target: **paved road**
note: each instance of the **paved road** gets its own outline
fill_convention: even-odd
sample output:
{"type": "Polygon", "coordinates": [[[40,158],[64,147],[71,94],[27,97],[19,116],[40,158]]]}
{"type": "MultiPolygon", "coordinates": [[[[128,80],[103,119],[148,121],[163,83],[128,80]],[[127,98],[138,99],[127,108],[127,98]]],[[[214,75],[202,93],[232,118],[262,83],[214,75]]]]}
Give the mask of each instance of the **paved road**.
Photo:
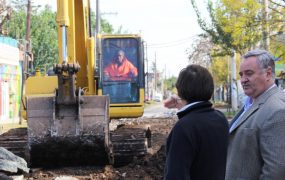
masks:
{"type": "MultiPolygon", "coordinates": [[[[164,107],[162,102],[156,102],[154,103],[149,105],[148,104],[144,110],[144,112],[143,117],[148,118],[168,118],[174,116],[172,115],[176,115],[177,109],[169,109],[164,107]]],[[[225,108],[215,108],[217,109],[224,113],[228,112],[227,111],[227,109],[225,108]]],[[[230,116],[228,120],[230,120],[233,118],[231,117],[230,116]]]]}
{"type": "Polygon", "coordinates": [[[156,102],[153,104],[151,104],[147,106],[144,110],[144,112],[143,117],[152,118],[166,118],[171,117],[176,114],[177,109],[169,109],[164,107],[162,102],[156,102]]]}

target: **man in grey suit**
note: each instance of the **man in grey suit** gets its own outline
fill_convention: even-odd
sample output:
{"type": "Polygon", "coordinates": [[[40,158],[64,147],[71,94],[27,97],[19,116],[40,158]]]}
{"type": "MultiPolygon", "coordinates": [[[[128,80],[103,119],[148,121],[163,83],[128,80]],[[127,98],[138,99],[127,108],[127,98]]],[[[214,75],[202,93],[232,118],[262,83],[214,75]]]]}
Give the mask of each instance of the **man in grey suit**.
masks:
{"type": "Polygon", "coordinates": [[[230,132],[226,172],[226,180],[285,180],[285,95],[274,83],[274,77],[275,71],[274,58],[269,52],[262,50],[252,50],[243,56],[243,60],[240,66],[240,72],[241,82],[244,92],[249,98],[243,109],[242,109],[232,121],[230,125],[230,132]]]}

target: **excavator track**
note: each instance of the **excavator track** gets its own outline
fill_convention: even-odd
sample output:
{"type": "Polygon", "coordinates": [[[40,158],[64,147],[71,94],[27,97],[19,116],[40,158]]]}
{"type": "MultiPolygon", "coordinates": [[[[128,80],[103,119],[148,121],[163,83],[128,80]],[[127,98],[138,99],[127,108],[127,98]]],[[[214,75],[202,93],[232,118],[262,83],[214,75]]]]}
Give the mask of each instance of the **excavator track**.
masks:
{"type": "MultiPolygon", "coordinates": [[[[114,161],[114,166],[122,166],[130,163],[136,159],[140,159],[147,154],[147,148],[149,147],[148,140],[146,136],[146,130],[147,129],[133,126],[124,126],[110,132],[111,141],[112,147],[112,153],[114,161]]],[[[0,147],[3,147],[17,155],[27,160],[28,156],[27,151],[27,143],[28,139],[27,134],[27,128],[20,128],[16,129],[13,129],[7,132],[0,135],[0,147]]]]}
{"type": "Polygon", "coordinates": [[[120,166],[125,165],[132,162],[135,159],[141,158],[145,155],[147,154],[147,149],[148,147],[146,135],[146,130],[143,128],[126,126],[124,126],[110,132],[110,136],[112,144],[114,163],[115,166],[120,166]]]}
{"type": "Polygon", "coordinates": [[[14,154],[23,158],[26,159],[27,151],[27,138],[28,140],[27,133],[27,128],[15,128],[17,129],[12,129],[0,135],[0,147],[2,147],[14,153],[14,154]]]}

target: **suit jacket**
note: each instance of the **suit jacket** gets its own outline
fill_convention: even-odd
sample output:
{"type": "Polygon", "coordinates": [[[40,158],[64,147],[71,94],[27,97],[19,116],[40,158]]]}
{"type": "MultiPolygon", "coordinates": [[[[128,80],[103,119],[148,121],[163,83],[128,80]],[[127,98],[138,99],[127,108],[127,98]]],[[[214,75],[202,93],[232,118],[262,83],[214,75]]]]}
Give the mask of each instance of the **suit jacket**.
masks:
{"type": "Polygon", "coordinates": [[[285,97],[284,93],[276,87],[274,87],[259,96],[241,118],[235,127],[230,133],[227,159],[226,180],[285,180],[285,97]]]}
{"type": "Polygon", "coordinates": [[[166,152],[167,156],[166,160],[165,179],[166,180],[224,180],[225,176],[227,143],[228,141],[228,123],[223,113],[212,108],[212,104],[209,102],[201,102],[189,107],[185,110],[178,113],[179,120],[172,129],[167,140],[166,152]]]}

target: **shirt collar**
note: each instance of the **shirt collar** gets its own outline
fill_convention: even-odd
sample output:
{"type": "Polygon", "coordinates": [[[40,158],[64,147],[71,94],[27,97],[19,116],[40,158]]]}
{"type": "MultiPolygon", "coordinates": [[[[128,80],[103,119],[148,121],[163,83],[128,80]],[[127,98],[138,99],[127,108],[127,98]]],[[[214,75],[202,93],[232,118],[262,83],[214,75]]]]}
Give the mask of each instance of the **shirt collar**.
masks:
{"type": "Polygon", "coordinates": [[[184,106],[180,109],[176,112],[178,113],[181,112],[194,105],[198,103],[202,102],[204,101],[198,101],[196,102],[190,103],[184,106]]]}
{"type": "Polygon", "coordinates": [[[251,99],[248,95],[244,103],[244,111],[245,111],[251,106],[253,102],[252,97],[251,99]]]}
{"type": "Polygon", "coordinates": [[[265,91],[266,92],[268,91],[277,85],[274,83],[272,83],[274,84],[265,91]]]}

